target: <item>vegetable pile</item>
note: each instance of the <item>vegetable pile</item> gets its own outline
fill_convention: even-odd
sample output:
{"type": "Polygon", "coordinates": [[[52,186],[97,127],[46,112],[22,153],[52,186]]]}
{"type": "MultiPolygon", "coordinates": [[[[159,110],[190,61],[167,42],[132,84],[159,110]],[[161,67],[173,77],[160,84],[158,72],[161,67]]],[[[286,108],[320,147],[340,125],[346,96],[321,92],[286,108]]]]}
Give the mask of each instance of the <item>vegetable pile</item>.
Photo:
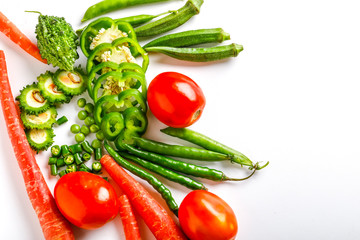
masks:
{"type": "MultiPolygon", "coordinates": [[[[11,30],[7,36],[36,58],[53,66],[55,70],[49,70],[37,76],[37,81],[24,87],[16,98],[21,112],[18,118],[9,86],[0,84],[1,98],[4,109],[9,102],[4,99],[11,98],[11,113],[17,121],[13,123],[8,113],[4,111],[7,124],[16,124],[16,132],[9,128],[9,134],[26,183],[36,176],[36,180],[44,190],[39,190],[48,200],[44,204],[54,212],[48,219],[55,218],[64,229],[64,233],[69,239],[73,237],[65,218],[78,227],[86,229],[98,228],[110,221],[119,213],[122,218],[126,239],[140,239],[140,233],[133,211],[138,213],[157,239],[210,239],[234,239],[237,233],[236,217],[227,203],[209,191],[201,179],[216,181],[244,181],[269,164],[255,163],[242,153],[198,132],[187,128],[197,121],[201,116],[206,104],[205,96],[200,87],[189,77],[177,72],[161,72],[148,84],[145,76],[150,62],[149,53],[161,53],[180,60],[195,62],[215,61],[236,56],[244,49],[240,44],[218,45],[224,41],[230,40],[230,35],[221,28],[198,29],[168,34],[163,34],[177,28],[199,13],[204,0],[188,0],[183,7],[160,14],[144,14],[113,19],[103,14],[125,7],[166,0],[120,0],[114,1],[104,0],[92,6],[85,12],[82,22],[101,16],[75,32],[69,23],[61,17],[40,14],[35,30],[37,41],[37,46],[25,37],[18,38],[13,36],[25,36],[0,13],[0,30],[7,33],[11,30]],[[58,117],[57,108],[71,104],[72,97],[81,95],[76,102],[79,109],[77,117],[83,124],[73,123],[69,129],[74,135],[74,142],[60,146],[54,143],[54,127],[68,122],[66,116],[58,117]],[[149,126],[147,116],[149,109],[156,118],[169,127],[160,130],[165,134],[191,143],[194,147],[158,142],[144,137],[149,126]],[[212,161],[229,161],[249,170],[247,177],[241,178],[231,177],[219,170],[191,163],[187,160],[198,160],[204,163],[212,161]],[[55,202],[29,148],[37,152],[51,150],[48,162],[50,174],[58,179],[54,190],[55,202]],[[172,217],[141,184],[131,177],[124,169],[145,180],[158,192],[174,215],[179,217],[180,227],[176,224],[172,217]],[[154,173],[191,190],[179,207],[168,187],[154,173]],[[75,64],[79,56],[77,50],[78,45],[86,60],[84,67],[75,64]],[[119,197],[107,180],[107,173],[122,191],[119,197]],[[34,176],[26,176],[29,165],[33,168],[34,176]],[[24,162],[19,150],[28,153],[24,162]],[[141,39],[154,38],[142,46],[141,39]],[[19,146],[16,141],[27,143],[19,146]],[[90,143],[91,134],[96,136],[90,143]],[[207,43],[210,47],[200,47],[207,43]],[[199,215],[207,214],[205,219],[199,215]]],[[[58,239],[58,229],[46,231],[42,216],[38,214],[46,239],[58,239]]],[[[0,50],[2,81],[8,84],[4,55],[0,50]]],[[[33,189],[28,189],[29,197],[35,209],[41,204],[32,195],[33,189]]]]}

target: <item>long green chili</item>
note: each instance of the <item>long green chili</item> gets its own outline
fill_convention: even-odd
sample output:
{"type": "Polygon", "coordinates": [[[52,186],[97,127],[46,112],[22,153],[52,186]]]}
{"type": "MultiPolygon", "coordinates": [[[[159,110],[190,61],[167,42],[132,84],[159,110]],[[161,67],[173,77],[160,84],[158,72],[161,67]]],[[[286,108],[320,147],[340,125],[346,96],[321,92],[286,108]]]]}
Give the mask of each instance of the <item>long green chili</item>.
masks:
{"type": "Polygon", "coordinates": [[[154,2],[169,1],[167,0],[103,0],[89,7],[86,11],[81,21],[83,22],[98,16],[117,10],[132,6],[143,4],[154,3],[154,2]]]}
{"type": "Polygon", "coordinates": [[[159,180],[154,176],[146,171],[133,165],[123,158],[107,143],[105,143],[104,146],[107,151],[114,159],[117,163],[134,174],[141,178],[145,180],[151,185],[160,193],[162,197],[166,202],[170,209],[177,215],[178,210],[178,206],[173,197],[169,189],[159,180]]]}

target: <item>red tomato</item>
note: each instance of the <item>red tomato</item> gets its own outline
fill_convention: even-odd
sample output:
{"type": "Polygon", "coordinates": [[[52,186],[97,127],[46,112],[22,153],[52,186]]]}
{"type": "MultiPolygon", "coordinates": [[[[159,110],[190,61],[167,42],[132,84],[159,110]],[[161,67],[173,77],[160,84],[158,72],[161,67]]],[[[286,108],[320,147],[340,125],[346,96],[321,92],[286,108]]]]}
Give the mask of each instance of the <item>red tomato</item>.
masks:
{"type": "Polygon", "coordinates": [[[156,76],[149,85],[147,95],[149,108],[156,118],[168,126],[179,128],[190,126],[199,119],[205,106],[205,97],[200,87],[190,78],[182,74],[174,72],[165,72],[156,76]]]}
{"type": "Polygon", "coordinates": [[[61,213],[74,225],[86,229],[94,229],[102,226],[114,218],[118,213],[119,207],[115,190],[108,182],[99,176],[88,172],[73,172],[65,175],[59,179],[55,186],[54,193],[56,203],[61,213]]]}
{"type": "Polygon", "coordinates": [[[232,209],[226,202],[216,195],[204,190],[196,190],[189,193],[184,199],[180,205],[178,215],[180,224],[185,234],[192,240],[233,240],[236,236],[238,228],[236,217],[232,209]]]}

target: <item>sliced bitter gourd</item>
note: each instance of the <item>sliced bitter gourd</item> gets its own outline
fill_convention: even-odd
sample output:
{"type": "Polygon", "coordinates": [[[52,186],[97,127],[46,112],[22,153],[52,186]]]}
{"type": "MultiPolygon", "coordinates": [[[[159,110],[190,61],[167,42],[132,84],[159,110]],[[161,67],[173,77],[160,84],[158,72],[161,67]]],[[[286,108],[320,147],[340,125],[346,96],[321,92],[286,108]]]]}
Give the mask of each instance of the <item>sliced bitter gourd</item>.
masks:
{"type": "Polygon", "coordinates": [[[75,68],[74,71],[58,70],[56,71],[54,75],[53,80],[57,87],[66,94],[71,96],[83,94],[82,93],[86,90],[87,86],[87,78],[80,68],[75,68]]]}
{"type": "Polygon", "coordinates": [[[58,88],[55,84],[53,80],[53,75],[54,74],[49,71],[45,72],[47,73],[42,74],[37,78],[38,80],[38,87],[40,90],[45,99],[52,103],[68,103],[71,99],[71,97],[66,95],[60,90],[58,88]]]}
{"type": "Polygon", "coordinates": [[[19,102],[19,105],[22,110],[29,114],[36,114],[36,115],[45,111],[50,107],[50,103],[43,97],[36,83],[32,83],[34,84],[28,85],[25,87],[20,91],[20,95],[16,98],[19,102]]]}
{"type": "Polygon", "coordinates": [[[51,107],[44,112],[37,115],[31,114],[29,114],[24,111],[21,114],[21,119],[23,123],[25,128],[32,129],[36,128],[39,129],[51,128],[54,123],[56,122],[57,112],[56,108],[55,107],[51,107]]]}
{"type": "Polygon", "coordinates": [[[48,149],[53,143],[54,141],[53,139],[55,136],[54,132],[52,128],[48,129],[30,129],[26,131],[26,133],[27,139],[32,149],[38,152],[44,150],[48,149]]]}

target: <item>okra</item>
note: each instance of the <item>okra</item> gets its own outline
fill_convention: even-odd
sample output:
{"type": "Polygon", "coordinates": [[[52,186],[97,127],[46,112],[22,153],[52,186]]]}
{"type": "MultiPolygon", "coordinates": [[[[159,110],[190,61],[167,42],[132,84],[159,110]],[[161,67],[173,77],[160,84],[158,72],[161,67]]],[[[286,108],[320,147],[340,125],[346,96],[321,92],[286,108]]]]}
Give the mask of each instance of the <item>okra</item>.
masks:
{"type": "Polygon", "coordinates": [[[202,48],[186,48],[166,47],[160,46],[144,48],[148,52],[155,52],[162,53],[176,59],[187,61],[198,62],[204,62],[215,61],[231,57],[236,57],[243,50],[243,46],[238,44],[233,43],[229,45],[210,47],[202,48]]]}
{"type": "Polygon", "coordinates": [[[185,47],[192,46],[200,44],[217,42],[220,43],[226,40],[230,40],[230,34],[225,32],[222,28],[213,28],[211,29],[204,29],[192,30],[170,34],[160,37],[146,44],[143,48],[158,46],[175,47],[185,47]]]}

